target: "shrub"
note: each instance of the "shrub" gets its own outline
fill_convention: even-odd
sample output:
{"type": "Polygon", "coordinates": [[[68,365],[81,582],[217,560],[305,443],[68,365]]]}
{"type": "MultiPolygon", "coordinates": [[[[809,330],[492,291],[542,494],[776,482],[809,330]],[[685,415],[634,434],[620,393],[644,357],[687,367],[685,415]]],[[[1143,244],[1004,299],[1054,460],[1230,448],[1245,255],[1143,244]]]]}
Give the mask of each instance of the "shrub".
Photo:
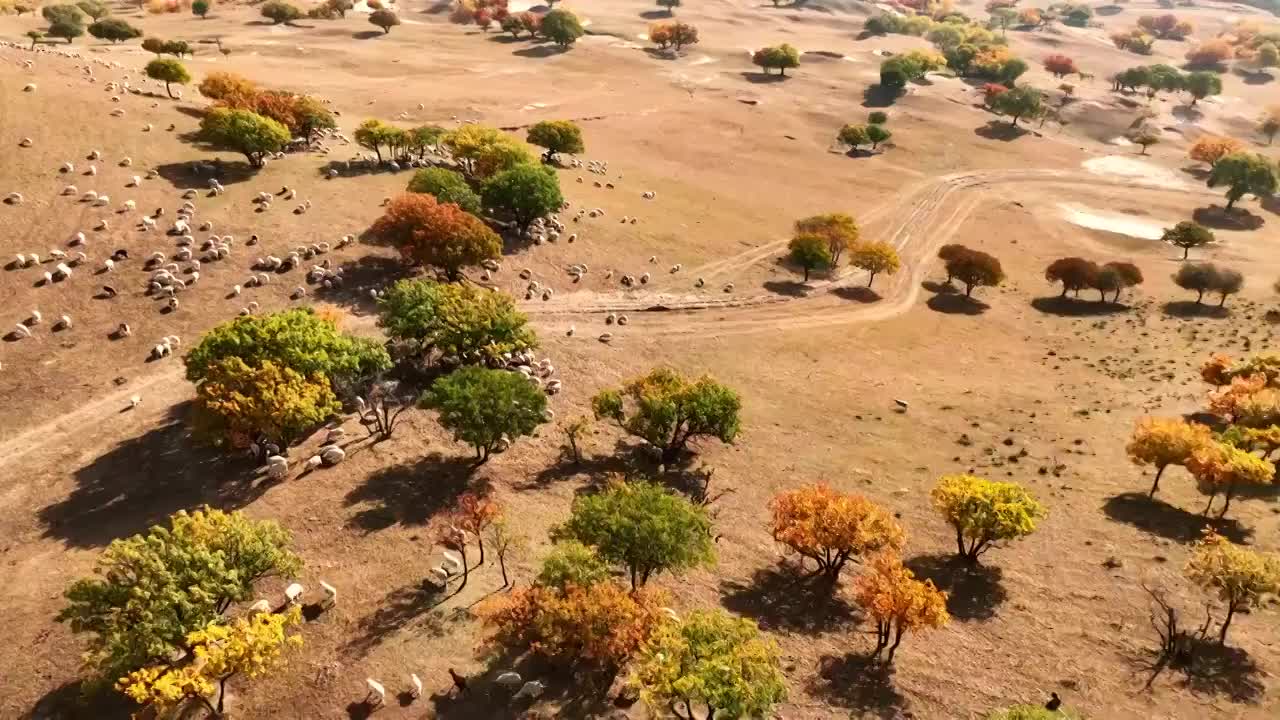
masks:
{"type": "Polygon", "coordinates": [[[1280,182],[1276,168],[1264,155],[1239,152],[1222,157],[1214,166],[1207,181],[1209,187],[1227,186],[1226,197],[1228,201],[1225,210],[1230,211],[1236,202],[1246,194],[1252,194],[1259,198],[1270,196],[1275,193],[1280,182]]]}
{"type": "Polygon", "coordinates": [[[450,363],[483,364],[500,362],[504,356],[536,347],[537,341],[525,315],[519,312],[510,295],[462,283],[441,284],[425,279],[407,279],[396,282],[379,300],[379,324],[391,339],[415,356],[434,355],[447,359],[450,363]]]}
{"type": "Polygon", "coordinates": [[[215,107],[208,112],[200,123],[200,136],[203,141],[217,148],[240,152],[246,157],[252,167],[263,168],[267,155],[282,150],[291,138],[289,130],[278,122],[249,111],[215,107]]]}
{"type": "Polygon", "coordinates": [[[537,578],[537,584],[563,592],[569,586],[588,588],[608,580],[610,576],[608,566],[593,549],[575,540],[563,540],[553,544],[551,552],[545,559],[537,578]]]}
{"type": "Polygon", "coordinates": [[[1211,442],[1199,447],[1186,462],[1187,470],[1197,479],[1197,486],[1201,493],[1210,496],[1204,514],[1208,514],[1218,493],[1224,494],[1225,501],[1218,517],[1223,518],[1228,510],[1230,502],[1240,486],[1257,485],[1269,485],[1275,481],[1275,466],[1270,462],[1257,457],[1247,451],[1222,442],[1211,442]]]}
{"type": "Polygon", "coordinates": [[[830,267],[833,263],[828,244],[828,239],[822,236],[814,234],[799,234],[792,238],[788,247],[790,260],[802,268],[804,275],[804,282],[808,282],[812,270],[830,267]]]}
{"type": "Polygon", "coordinates": [[[522,28],[528,32],[531,38],[537,36],[541,30],[542,15],[535,13],[526,11],[519,14],[518,18],[522,28]]]}
{"type": "Polygon", "coordinates": [[[1156,472],[1148,497],[1153,497],[1158,488],[1161,476],[1168,465],[1185,465],[1194,452],[1211,441],[1212,435],[1208,427],[1200,424],[1187,422],[1181,419],[1171,419],[1144,417],[1138,421],[1130,441],[1126,446],[1126,453],[1135,464],[1155,466],[1156,472]]]}
{"type": "Polygon", "coordinates": [[[480,211],[480,198],[470,187],[460,173],[440,167],[430,167],[417,170],[407,185],[407,192],[430,194],[435,197],[439,203],[454,203],[467,213],[475,214],[480,211]]]}
{"type": "Polygon", "coordinates": [[[1001,265],[997,259],[984,252],[967,249],[963,252],[956,253],[945,261],[949,280],[954,277],[966,285],[966,297],[970,297],[974,288],[999,285],[1005,278],[1001,265]]]}
{"type": "Polygon", "coordinates": [[[899,550],[904,543],[905,533],[890,512],[861,496],[838,493],[826,485],[817,484],[778,494],[770,502],[771,532],[774,539],[802,557],[813,560],[822,574],[834,584],[848,560],[863,558],[884,550],[899,550]]]}
{"type": "Polygon", "coordinates": [[[191,5],[191,7],[193,14],[203,19],[207,18],[208,13],[211,8],[211,4],[210,0],[194,0],[191,5]]]}
{"type": "Polygon", "coordinates": [[[1194,68],[1210,68],[1219,66],[1234,55],[1234,50],[1228,42],[1222,39],[1213,39],[1200,44],[1189,50],[1185,55],[1188,65],[1194,68]]]}
{"type": "Polygon", "coordinates": [[[874,654],[878,657],[884,649],[888,648],[887,663],[891,664],[902,639],[907,632],[927,628],[938,628],[950,621],[946,606],[946,594],[937,590],[931,580],[916,581],[913,573],[904,567],[899,559],[891,553],[883,553],[873,561],[870,569],[857,579],[853,594],[854,599],[877,624],[877,643],[874,654]]]}
{"type": "Polygon", "coordinates": [[[597,494],[581,496],[574,501],[570,517],[556,532],[556,537],[572,539],[594,548],[602,560],[622,567],[628,572],[633,590],[646,584],[653,574],[664,572],[676,573],[714,562],[715,554],[710,521],[706,509],[652,482],[617,483],[597,494]]]}
{"type": "Polygon", "coordinates": [[[156,58],[152,60],[145,66],[145,73],[150,78],[165,83],[166,91],[170,98],[174,98],[170,88],[170,84],[186,84],[191,78],[185,67],[177,60],[156,58]]]}
{"type": "Polygon", "coordinates": [[[1028,492],[1017,484],[992,481],[969,475],[949,475],[941,478],[931,493],[934,506],[955,530],[958,555],[975,564],[982,554],[999,542],[1013,540],[1035,531],[1037,521],[1044,517],[1045,509],[1028,492]]]}
{"type": "Polygon", "coordinates": [[[389,34],[391,28],[400,25],[401,21],[396,13],[389,9],[383,8],[374,11],[369,16],[368,21],[381,29],[385,34],[389,34]]]}
{"type": "Polygon", "coordinates": [[[586,32],[577,16],[569,11],[561,8],[548,11],[542,18],[540,25],[541,32],[545,37],[561,47],[568,47],[586,32]]]}
{"type": "Polygon", "coordinates": [[[880,125],[874,124],[870,124],[865,127],[867,138],[872,144],[872,151],[876,150],[880,144],[888,141],[892,136],[892,132],[880,125]]]}
{"type": "Polygon", "coordinates": [[[268,18],[275,24],[288,23],[303,17],[302,11],[297,7],[283,0],[268,0],[261,8],[260,12],[262,16],[268,18]]]}
{"type": "Polygon", "coordinates": [[[786,682],[777,645],[761,635],[754,621],[735,617],[722,610],[703,611],[695,610],[681,622],[663,623],[653,632],[636,659],[630,683],[640,689],[640,696],[658,717],[683,702],[690,709],[695,702],[707,706],[712,714],[727,718],[771,717],[774,706],[786,699],[786,682]]]}
{"type": "Polygon", "coordinates": [[[96,22],[88,27],[89,34],[96,38],[116,43],[143,36],[141,30],[118,18],[108,18],[96,22]]]}
{"type": "Polygon", "coordinates": [[[868,124],[882,125],[886,124],[888,120],[888,114],[882,111],[872,111],[868,116],[868,124]]]}
{"type": "Polygon", "coordinates": [[[508,15],[499,21],[501,29],[505,32],[510,32],[514,38],[518,38],[519,34],[524,28],[524,27],[519,17],[515,15],[508,15]]]}
{"type": "MultiPolygon", "coordinates": [[[[216,71],[208,74],[201,82],[198,87],[201,94],[213,100],[221,102],[229,107],[239,109],[248,109],[252,107],[259,90],[252,81],[232,73],[216,71]]],[[[164,42],[154,38],[147,38],[143,44],[145,49],[158,54],[162,52],[164,42]],[[151,47],[145,47],[154,40],[157,42],[151,47]]]]}
{"type": "Polygon", "coordinates": [[[891,275],[896,273],[900,267],[900,260],[897,252],[892,244],[882,241],[862,243],[851,249],[850,258],[851,265],[867,272],[869,276],[867,286],[871,286],[876,275],[882,273],[891,275]]]}
{"type": "Polygon", "coordinates": [[[657,368],[645,376],[633,379],[617,390],[604,390],[592,398],[592,406],[596,418],[612,418],[625,431],[646,441],[661,451],[663,463],[676,461],[692,439],[703,437],[713,437],[730,444],[737,435],[740,425],[741,400],[736,392],[707,376],[692,381],[667,368],[657,368]]]}
{"type": "Polygon", "coordinates": [[[579,154],[585,151],[580,127],[576,123],[566,120],[557,121],[541,121],[530,127],[526,139],[530,144],[546,148],[543,158],[545,162],[552,162],[559,153],[579,154]]]}
{"type": "Polygon", "coordinates": [[[767,74],[770,68],[779,70],[781,76],[785,76],[785,69],[798,67],[800,63],[799,50],[786,43],[777,46],[767,47],[756,51],[752,57],[753,64],[760,66],[767,74]]]}
{"type": "Polygon", "coordinates": [[[513,218],[522,231],[526,231],[533,221],[559,210],[564,201],[560,189],[558,177],[554,170],[543,166],[524,164],[496,173],[485,182],[480,193],[485,207],[491,210],[503,212],[513,218]]]}
{"type": "Polygon", "coordinates": [[[845,250],[856,246],[860,237],[860,231],[855,219],[844,213],[830,213],[803,218],[795,222],[794,231],[797,235],[812,234],[824,237],[827,241],[832,264],[837,263],[845,250]]]}
{"type": "Polygon", "coordinates": [[[1226,606],[1226,615],[1219,630],[1219,642],[1224,645],[1228,629],[1235,613],[1260,606],[1266,596],[1280,594],[1280,558],[1234,545],[1220,535],[1208,533],[1193,553],[1185,569],[1187,577],[1207,591],[1214,592],[1226,606]]]}
{"type": "Polygon", "coordinates": [[[502,246],[500,238],[482,221],[453,204],[439,202],[430,195],[408,193],[393,199],[382,216],[371,227],[368,234],[373,242],[395,247],[405,256],[423,264],[440,268],[449,280],[460,279],[462,268],[500,257],[502,246]]]}
{"type": "MultiPolygon", "coordinates": [[[[839,142],[850,147],[855,151],[862,145],[868,144],[870,141],[867,130],[868,126],[859,124],[850,124],[842,127],[839,132],[837,138],[839,142]]],[[[881,84],[883,85],[883,75],[881,84]]]]}
{"type": "Polygon", "coordinates": [[[420,406],[438,411],[441,425],[452,432],[456,441],[467,443],[475,448],[477,465],[486,462],[494,451],[522,436],[533,434],[538,425],[546,421],[546,394],[521,374],[508,371],[478,367],[464,367],[436,380],[420,399],[420,406]]]}
{"type": "Polygon", "coordinates": [[[1117,48],[1130,51],[1140,55],[1148,55],[1152,52],[1155,38],[1139,29],[1119,32],[1111,34],[1111,40],[1117,48]]]}

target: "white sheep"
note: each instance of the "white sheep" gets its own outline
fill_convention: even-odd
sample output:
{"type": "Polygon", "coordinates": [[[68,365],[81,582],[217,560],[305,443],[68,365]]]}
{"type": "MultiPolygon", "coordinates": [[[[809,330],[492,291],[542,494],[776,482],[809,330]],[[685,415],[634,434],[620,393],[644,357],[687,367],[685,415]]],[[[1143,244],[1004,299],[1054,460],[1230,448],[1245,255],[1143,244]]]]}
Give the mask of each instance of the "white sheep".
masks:
{"type": "Polygon", "coordinates": [[[22,194],[18,192],[10,192],[5,199],[5,203],[13,205],[20,204],[25,200],[22,194]]]}
{"type": "Polygon", "coordinates": [[[29,328],[25,324],[19,323],[15,325],[15,333],[18,338],[29,338],[32,334],[29,328]]]}
{"type": "Polygon", "coordinates": [[[369,692],[365,700],[366,705],[373,707],[381,707],[385,702],[385,689],[382,684],[371,678],[366,678],[366,682],[369,692]]]}
{"type": "Polygon", "coordinates": [[[415,674],[410,674],[410,686],[409,694],[411,698],[416,699],[421,697],[423,689],[422,683],[419,677],[415,674]]]}
{"type": "Polygon", "coordinates": [[[289,604],[296,604],[305,590],[304,586],[295,582],[287,586],[284,592],[286,599],[289,604]]]}
{"type": "Polygon", "coordinates": [[[54,327],[55,329],[72,330],[72,320],[69,315],[60,315],[59,322],[54,327]]]}

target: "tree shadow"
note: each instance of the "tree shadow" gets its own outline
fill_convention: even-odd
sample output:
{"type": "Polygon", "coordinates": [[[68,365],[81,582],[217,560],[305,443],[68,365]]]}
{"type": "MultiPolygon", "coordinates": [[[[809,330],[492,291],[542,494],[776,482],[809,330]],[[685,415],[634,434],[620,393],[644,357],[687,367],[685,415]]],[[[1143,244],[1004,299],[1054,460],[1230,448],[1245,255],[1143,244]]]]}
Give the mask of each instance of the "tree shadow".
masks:
{"type": "Polygon", "coordinates": [[[545,58],[562,54],[569,51],[569,48],[551,44],[542,44],[513,51],[512,55],[521,57],[534,58],[545,58]]]}
{"type": "Polygon", "coordinates": [[[514,485],[514,489],[522,491],[541,490],[553,483],[581,476],[586,480],[585,487],[590,488],[601,486],[608,477],[615,475],[627,476],[644,474],[644,468],[652,463],[647,454],[638,447],[626,444],[619,440],[616,444],[614,453],[604,455],[587,456],[584,451],[582,461],[575,463],[568,459],[558,462],[544,468],[525,482],[514,485]]]}
{"type": "Polygon", "coordinates": [[[1087,317],[1109,315],[1127,312],[1132,309],[1125,305],[1117,303],[1093,301],[1055,295],[1053,296],[1036,298],[1031,301],[1031,306],[1038,311],[1048,314],[1070,317],[1087,317]]]}
{"type": "Polygon", "coordinates": [[[678,60],[679,54],[671,48],[659,49],[661,48],[645,47],[644,52],[648,55],[656,59],[667,60],[678,60]]]}
{"type": "Polygon", "coordinates": [[[937,588],[948,593],[947,608],[952,615],[961,620],[986,620],[995,616],[998,607],[1007,600],[1007,592],[1002,583],[1002,571],[999,567],[976,564],[948,552],[916,556],[903,564],[921,579],[932,580],[937,588]]]}
{"type": "Polygon", "coordinates": [[[808,295],[810,288],[802,282],[787,280],[771,280],[763,283],[763,287],[768,291],[773,293],[790,297],[804,297],[808,295]]]}
{"type": "Polygon", "coordinates": [[[748,581],[724,580],[720,583],[721,605],[734,613],[755,619],[763,629],[817,635],[855,625],[861,614],[843,598],[838,587],[823,577],[810,575],[802,568],[790,563],[781,563],[777,565],[757,569],[748,581]]]}
{"type": "Polygon", "coordinates": [[[1259,229],[1265,224],[1265,219],[1242,208],[1233,208],[1229,211],[1223,206],[1214,204],[1207,207],[1195,209],[1192,214],[1193,219],[1200,224],[1215,229],[1231,231],[1251,231],[1259,229]]]}
{"type": "Polygon", "coordinates": [[[1194,179],[1200,182],[1206,182],[1210,174],[1210,170],[1202,167],[1192,165],[1180,168],[1182,172],[1186,173],[1194,179]]]}
{"type": "Polygon", "coordinates": [[[831,293],[843,299],[866,304],[877,302],[883,299],[876,291],[869,287],[863,286],[857,286],[855,287],[841,287],[833,289],[831,293]]]}
{"type": "Polygon", "coordinates": [[[258,171],[245,161],[221,161],[215,165],[216,171],[206,172],[198,169],[210,164],[203,161],[193,162],[182,162],[159,165],[154,168],[159,176],[169,182],[174,188],[182,190],[193,189],[206,191],[210,189],[209,179],[217,179],[223,186],[247,181],[255,177],[258,171]]]}
{"type": "Polygon", "coordinates": [[[1265,210],[1273,214],[1280,215],[1280,195],[1272,195],[1261,199],[1260,206],[1265,210]]]}
{"type": "Polygon", "coordinates": [[[665,10],[646,10],[637,14],[643,19],[653,21],[667,19],[673,19],[673,14],[665,10]]]}
{"type": "Polygon", "coordinates": [[[64,684],[48,692],[35,703],[29,711],[20,716],[22,720],[129,720],[138,710],[138,706],[119,693],[105,690],[95,691],[87,690],[82,681],[76,680],[64,684]]]}
{"type": "Polygon", "coordinates": [[[974,134],[986,139],[1007,142],[1014,141],[1032,132],[1019,126],[998,120],[992,120],[987,123],[974,129],[974,134]]]}
{"type": "Polygon", "coordinates": [[[900,89],[888,88],[878,84],[873,84],[864,89],[862,106],[879,108],[892,106],[898,98],[905,94],[905,91],[900,89]]]}
{"type": "Polygon", "coordinates": [[[859,717],[873,717],[889,720],[901,717],[907,701],[893,685],[894,666],[882,664],[878,659],[858,654],[850,654],[843,656],[825,656],[819,660],[819,673],[809,681],[808,692],[830,703],[859,713],[859,717]]]}
{"type": "Polygon", "coordinates": [[[352,33],[351,38],[358,40],[371,40],[388,34],[380,30],[364,30],[362,31],[357,31],[352,33]]]}
{"type": "Polygon", "coordinates": [[[593,718],[613,717],[607,695],[616,675],[584,668],[554,664],[535,654],[521,653],[503,648],[487,654],[485,671],[467,677],[467,692],[460,693],[452,689],[433,694],[428,699],[436,713],[432,716],[440,719],[467,720],[482,718],[497,720],[529,719],[546,717],[593,718]],[[546,688],[536,702],[556,706],[556,712],[550,715],[531,710],[529,700],[516,701],[511,697],[517,688],[499,687],[493,680],[504,671],[514,671],[527,681],[538,680],[546,688]]]}
{"type": "Polygon", "coordinates": [[[739,74],[746,80],[754,84],[772,84],[782,82],[790,78],[784,75],[753,71],[743,71],[739,74]]]}
{"type": "Polygon", "coordinates": [[[987,311],[991,307],[982,301],[957,293],[952,294],[946,293],[941,293],[933,296],[926,302],[926,306],[932,310],[942,313],[974,316],[979,315],[987,311]]]}
{"type": "Polygon", "coordinates": [[[370,287],[387,287],[402,279],[414,277],[415,268],[402,262],[398,257],[370,254],[340,264],[343,275],[343,287],[329,290],[326,298],[338,305],[355,311],[359,314],[376,314],[378,310],[378,302],[369,296],[368,291],[370,287]]]}
{"type": "Polygon", "coordinates": [[[1244,84],[1254,86],[1267,84],[1274,81],[1274,77],[1265,71],[1254,72],[1237,66],[1234,70],[1234,73],[1241,78],[1244,84]]]}
{"type": "Polygon", "coordinates": [[[1169,316],[1181,318],[1200,318],[1223,319],[1230,315],[1230,309],[1200,302],[1189,300],[1182,301],[1168,301],[1161,306],[1162,312],[1169,316]]]}
{"type": "Polygon", "coordinates": [[[469,489],[475,469],[469,458],[445,457],[439,453],[433,453],[415,461],[380,469],[369,476],[361,486],[352,489],[344,498],[345,507],[372,504],[359,510],[351,519],[351,523],[367,532],[382,530],[396,524],[407,525],[421,525],[427,523],[438,513],[453,505],[457,497],[469,489]]]}
{"type": "Polygon", "coordinates": [[[358,621],[356,636],[347,641],[343,647],[344,652],[363,657],[393,634],[402,630],[430,637],[439,637],[444,634],[446,613],[434,609],[449,596],[429,583],[419,582],[395,589],[386,594],[373,612],[358,621]]]}
{"type": "Polygon", "coordinates": [[[1143,492],[1125,492],[1107,499],[1102,508],[1103,512],[1112,520],[1130,525],[1142,531],[1182,543],[1189,543],[1199,540],[1205,527],[1211,527],[1219,534],[1237,544],[1243,543],[1253,532],[1234,519],[1216,520],[1169,504],[1157,498],[1150,498],[1143,492]]]}
{"type": "Polygon", "coordinates": [[[161,425],[124,441],[73,473],[76,487],[66,498],[40,509],[37,514],[44,527],[44,536],[59,539],[74,547],[94,547],[104,545],[116,538],[133,535],[164,521],[176,511],[206,504],[224,509],[245,507],[274,483],[259,478],[256,473],[234,468],[225,455],[212,448],[192,444],[185,420],[189,402],[173,407],[161,425]],[[213,479],[232,477],[231,481],[213,479]]]}
{"type": "Polygon", "coordinates": [[[1183,686],[1195,693],[1204,694],[1223,695],[1238,703],[1253,703],[1262,697],[1265,687],[1261,680],[1262,672],[1258,665],[1244,649],[1220,645],[1214,639],[1202,639],[1193,643],[1194,663],[1185,676],[1183,686]]]}
{"type": "Polygon", "coordinates": [[[529,38],[521,38],[512,36],[504,32],[488,36],[488,41],[504,44],[512,44],[521,42],[529,38]]]}

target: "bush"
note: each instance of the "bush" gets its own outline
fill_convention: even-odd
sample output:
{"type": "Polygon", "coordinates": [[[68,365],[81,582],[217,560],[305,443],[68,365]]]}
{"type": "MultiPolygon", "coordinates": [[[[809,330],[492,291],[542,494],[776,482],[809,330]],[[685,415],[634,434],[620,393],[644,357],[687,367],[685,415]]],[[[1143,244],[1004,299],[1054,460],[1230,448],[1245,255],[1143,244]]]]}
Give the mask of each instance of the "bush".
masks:
{"type": "Polygon", "coordinates": [[[580,21],[576,15],[566,9],[553,9],[543,15],[540,25],[541,32],[545,37],[561,47],[567,47],[573,44],[585,32],[580,21]]]}
{"type": "Polygon", "coordinates": [[[669,21],[651,24],[649,31],[649,39],[661,48],[673,47],[677,52],[685,46],[698,43],[699,39],[698,31],[695,26],[682,22],[669,21]]]}
{"type": "Polygon", "coordinates": [[[632,590],[644,586],[654,573],[678,572],[713,563],[715,557],[711,521],[704,508],[656,484],[645,482],[615,484],[598,494],[580,496],[574,501],[569,519],[556,532],[556,537],[572,539],[594,548],[602,560],[622,567],[628,572],[632,590]]]}
{"type": "Polygon", "coordinates": [[[1222,39],[1213,39],[1200,44],[1189,50],[1185,55],[1188,65],[1194,68],[1211,68],[1220,66],[1234,55],[1234,50],[1228,42],[1222,39]]]}
{"type": "Polygon", "coordinates": [[[384,8],[376,10],[369,15],[368,21],[381,29],[385,34],[389,34],[391,28],[402,23],[395,12],[389,9],[384,8]]]}
{"type": "Polygon", "coordinates": [[[1203,445],[1196,449],[1186,463],[1186,468],[1197,481],[1197,488],[1210,499],[1203,514],[1208,514],[1217,495],[1224,494],[1225,502],[1217,518],[1224,518],[1235,493],[1242,486],[1265,486],[1274,483],[1276,468],[1272,463],[1257,457],[1248,451],[1220,441],[1215,441],[1203,445]]]}
{"type": "Polygon", "coordinates": [[[785,69],[799,67],[800,61],[799,50],[785,43],[777,46],[767,47],[756,51],[753,55],[753,63],[761,67],[767,73],[772,68],[778,69],[781,76],[785,76],[785,69]]]}
{"type": "MultiPolygon", "coordinates": [[[[232,73],[216,71],[208,74],[198,86],[200,93],[206,97],[223,103],[231,108],[246,109],[252,106],[258,93],[258,88],[252,81],[232,73]]],[[[147,38],[143,43],[144,48],[159,55],[163,50],[164,42],[156,38],[147,38]],[[146,46],[151,43],[151,47],[146,46]]]]}
{"type": "Polygon", "coordinates": [[[505,213],[513,218],[522,231],[526,231],[533,221],[559,210],[564,201],[560,189],[558,177],[554,170],[546,167],[526,164],[516,166],[495,174],[485,182],[481,189],[481,197],[486,208],[505,213]]]}
{"type": "Polygon", "coordinates": [[[1080,72],[1073,59],[1067,56],[1058,54],[1054,54],[1046,57],[1043,63],[1045,69],[1056,77],[1060,78],[1080,72]]]}
{"type": "Polygon", "coordinates": [[[933,504],[955,531],[958,555],[975,564],[982,554],[999,542],[1013,540],[1035,531],[1037,521],[1045,516],[1045,509],[1028,492],[1017,484],[992,481],[969,475],[949,475],[941,478],[931,493],[933,504]]]}
{"type": "Polygon", "coordinates": [[[1132,263],[1126,262],[1109,262],[1102,266],[1099,273],[1094,277],[1091,287],[1100,291],[1101,301],[1105,301],[1105,292],[1115,292],[1111,302],[1118,302],[1120,294],[1123,290],[1144,283],[1144,277],[1140,269],[1132,263]]]}
{"type": "Polygon", "coordinates": [[[882,111],[874,111],[868,114],[868,124],[882,125],[887,123],[888,119],[888,115],[882,111]]]}
{"type": "Polygon", "coordinates": [[[145,68],[145,73],[149,78],[165,83],[167,94],[172,98],[171,84],[186,84],[191,78],[185,67],[177,60],[156,58],[150,61],[145,68]]]}
{"type": "Polygon", "coordinates": [[[435,197],[439,203],[454,203],[467,213],[475,214],[480,212],[480,198],[470,187],[460,173],[443,168],[431,167],[417,170],[407,185],[407,192],[430,194],[435,197]]]}
{"type": "Polygon", "coordinates": [[[191,5],[192,13],[202,19],[206,19],[211,8],[211,4],[210,0],[194,0],[191,5]]]}
{"type": "Polygon", "coordinates": [[[475,448],[477,465],[486,462],[492,453],[522,436],[533,434],[539,424],[546,422],[546,394],[521,374],[503,370],[475,367],[464,367],[436,380],[420,399],[420,406],[438,411],[441,425],[452,432],[456,441],[465,442],[475,448]]]}
{"type": "Polygon", "coordinates": [[[167,54],[171,54],[177,57],[181,57],[185,55],[192,55],[193,51],[190,45],[185,41],[165,41],[163,44],[163,52],[167,54]]]}
{"type": "Polygon", "coordinates": [[[644,377],[634,378],[618,390],[603,390],[591,399],[595,417],[614,419],[623,430],[646,441],[661,451],[662,461],[669,464],[677,460],[691,440],[701,437],[713,437],[730,444],[737,435],[740,425],[741,400],[736,392],[707,376],[691,381],[668,368],[657,368],[644,377]]]}
{"type": "Polygon", "coordinates": [[[430,195],[411,193],[396,197],[387,207],[383,216],[372,225],[368,233],[371,241],[397,248],[403,256],[424,264],[440,268],[449,280],[460,279],[462,267],[478,265],[489,259],[497,259],[501,256],[502,244],[500,238],[482,221],[452,204],[439,202],[430,195]]]}
{"type": "Polygon", "coordinates": [[[262,16],[268,18],[275,24],[288,23],[303,17],[302,11],[297,7],[283,0],[269,0],[262,5],[260,12],[262,16]]]}
{"type": "Polygon", "coordinates": [[[262,168],[265,164],[266,156],[282,150],[291,138],[288,129],[278,122],[249,111],[215,107],[206,114],[200,125],[200,136],[203,141],[219,149],[230,150],[243,153],[253,168],[262,168]]]}
{"type": "Polygon", "coordinates": [[[885,550],[901,550],[906,535],[890,512],[861,496],[838,493],[824,484],[803,487],[776,495],[770,502],[771,532],[774,539],[802,557],[813,560],[822,574],[834,584],[847,561],[857,560],[885,550]]]}
{"type": "Polygon", "coordinates": [[[142,31],[123,20],[116,18],[109,18],[95,22],[88,27],[89,34],[96,38],[116,43],[140,37],[142,36],[142,31]]]}
{"type": "Polygon", "coordinates": [[[450,364],[484,364],[501,362],[504,356],[536,347],[538,343],[525,315],[519,312],[510,296],[468,284],[441,284],[423,279],[407,279],[396,282],[379,300],[380,325],[391,339],[416,356],[434,355],[448,360],[450,364]]]}
{"type": "Polygon", "coordinates": [[[537,584],[563,592],[569,586],[587,588],[608,580],[610,576],[609,570],[606,564],[593,549],[575,540],[563,540],[554,544],[550,553],[545,559],[537,578],[537,584]]]}
{"type": "Polygon", "coordinates": [[[535,124],[529,129],[526,140],[531,144],[545,148],[546,152],[543,158],[545,162],[552,162],[558,153],[579,154],[585,150],[582,138],[581,128],[574,122],[566,120],[557,121],[542,121],[535,124]]]}

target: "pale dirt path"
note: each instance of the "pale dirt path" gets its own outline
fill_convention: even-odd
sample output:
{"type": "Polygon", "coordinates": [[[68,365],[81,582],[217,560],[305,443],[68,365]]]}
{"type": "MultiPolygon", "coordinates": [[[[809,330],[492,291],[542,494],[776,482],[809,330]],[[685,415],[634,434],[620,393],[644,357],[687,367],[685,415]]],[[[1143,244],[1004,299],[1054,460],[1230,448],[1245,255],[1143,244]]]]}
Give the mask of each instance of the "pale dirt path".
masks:
{"type": "MultiPolygon", "coordinates": [[[[770,293],[719,298],[705,295],[654,293],[579,293],[558,296],[551,301],[521,305],[546,329],[564,331],[575,321],[590,322],[589,315],[611,312],[643,312],[660,306],[666,310],[646,313],[643,323],[631,325],[617,335],[678,335],[735,334],[787,329],[800,329],[888,319],[906,311],[917,301],[930,258],[980,204],[983,191],[1013,184],[1094,185],[1141,188],[1186,193],[1194,190],[1169,188],[1135,179],[1116,179],[1072,171],[1046,170],[999,170],[955,173],[906,189],[898,203],[876,211],[868,226],[878,225],[884,218],[900,218],[888,232],[866,234],[885,236],[896,246],[909,270],[878,289],[887,293],[883,300],[865,305],[841,298],[829,291],[850,287],[863,274],[849,270],[830,280],[811,283],[809,294],[799,297],[770,293]]],[[[158,361],[166,367],[120,389],[84,403],[72,411],[0,442],[0,468],[11,466],[43,448],[81,442],[95,427],[113,424],[135,394],[142,398],[144,406],[169,406],[190,392],[182,381],[183,367],[177,357],[158,361]]],[[[786,246],[783,240],[741,252],[723,262],[707,264],[708,272],[727,272],[759,262],[786,246]]],[[[373,317],[352,319],[352,325],[367,329],[373,326],[373,317]]]]}

